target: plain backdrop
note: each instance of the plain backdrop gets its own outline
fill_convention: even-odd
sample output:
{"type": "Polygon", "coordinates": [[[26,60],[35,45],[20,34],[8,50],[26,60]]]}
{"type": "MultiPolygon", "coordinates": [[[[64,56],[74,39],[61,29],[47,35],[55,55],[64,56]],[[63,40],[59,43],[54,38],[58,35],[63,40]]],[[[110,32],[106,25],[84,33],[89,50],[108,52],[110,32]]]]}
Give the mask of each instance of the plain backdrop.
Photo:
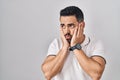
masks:
{"type": "Polygon", "coordinates": [[[40,67],[46,56],[48,47],[51,42],[54,38],[59,36],[59,11],[65,7],[68,6],[76,6],[80,7],[83,11],[85,16],[85,23],[86,21],[85,32],[87,34],[92,34],[96,36],[96,38],[97,38],[103,41],[105,48],[106,59],[107,61],[106,68],[103,75],[101,80],[120,80],[120,57],[119,59],[120,53],[120,22],[120,1],[118,0],[58,0],[7,0],[0,0],[0,80],[45,80],[45,79],[40,67]]]}

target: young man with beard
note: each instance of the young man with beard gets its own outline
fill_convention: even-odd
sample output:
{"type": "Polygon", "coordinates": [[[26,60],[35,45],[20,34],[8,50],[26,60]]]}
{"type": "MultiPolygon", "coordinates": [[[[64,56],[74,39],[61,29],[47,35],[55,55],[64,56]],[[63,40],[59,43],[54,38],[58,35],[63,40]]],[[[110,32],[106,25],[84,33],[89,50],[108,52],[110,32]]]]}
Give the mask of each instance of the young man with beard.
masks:
{"type": "Polygon", "coordinates": [[[84,29],[85,25],[83,12],[77,7],[75,6],[70,6],[65,8],[60,11],[60,32],[61,38],[59,39],[54,39],[52,43],[51,43],[49,47],[47,56],[45,60],[42,65],[42,69],[47,80],[100,80],[101,77],[105,67],[104,49],[103,48],[101,41],[98,41],[84,34],[84,29]]]}

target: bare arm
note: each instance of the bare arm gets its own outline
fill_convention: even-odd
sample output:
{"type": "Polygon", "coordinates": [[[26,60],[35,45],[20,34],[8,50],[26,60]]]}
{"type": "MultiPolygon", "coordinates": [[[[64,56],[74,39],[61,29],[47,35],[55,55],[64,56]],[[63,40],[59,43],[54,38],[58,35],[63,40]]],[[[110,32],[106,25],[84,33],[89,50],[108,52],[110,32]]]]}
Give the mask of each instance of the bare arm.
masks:
{"type": "Polygon", "coordinates": [[[60,28],[60,32],[62,43],[63,44],[61,49],[56,56],[48,56],[44,62],[42,66],[42,69],[46,78],[48,79],[46,80],[49,80],[54,76],[61,71],[64,64],[66,58],[69,52],[68,53],[69,50],[68,49],[70,45],[69,44],[65,38],[64,35],[63,30],[64,29],[60,28]]]}
{"type": "Polygon", "coordinates": [[[104,70],[105,64],[105,62],[103,58],[96,56],[90,58],[86,56],[84,52],[82,51],[84,50],[74,50],[74,54],[75,54],[77,58],[79,63],[86,73],[88,73],[88,75],[90,75],[93,80],[100,80],[100,76],[101,77],[104,70]]]}
{"type": "MultiPolygon", "coordinates": [[[[87,74],[94,80],[99,80],[102,75],[103,71],[104,71],[105,63],[104,59],[100,57],[96,57],[98,56],[94,57],[96,56],[89,58],[91,57],[86,56],[86,55],[82,49],[80,50],[75,49],[74,51],[73,51],[80,65],[87,74]]],[[[84,36],[83,31],[84,25],[80,23],[78,27],[75,28],[77,29],[75,29],[73,37],[71,41],[71,46],[73,46],[78,43],[82,43],[83,39],[84,41],[84,36]]]]}
{"type": "Polygon", "coordinates": [[[58,53],[58,55],[54,56],[48,56],[42,65],[42,69],[46,78],[48,79],[46,80],[49,80],[58,73],[60,72],[64,64],[64,62],[68,54],[68,50],[66,48],[62,48],[58,53]]]}

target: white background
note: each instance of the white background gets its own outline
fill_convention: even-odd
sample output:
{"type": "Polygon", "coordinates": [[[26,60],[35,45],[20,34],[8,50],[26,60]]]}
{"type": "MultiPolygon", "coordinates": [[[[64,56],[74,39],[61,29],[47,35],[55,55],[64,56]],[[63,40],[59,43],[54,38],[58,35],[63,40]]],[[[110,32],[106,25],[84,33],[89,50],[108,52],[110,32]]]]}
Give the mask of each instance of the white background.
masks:
{"type": "Polygon", "coordinates": [[[60,1],[54,0],[0,0],[0,80],[45,80],[45,79],[42,72],[40,67],[47,53],[47,50],[49,45],[54,38],[59,36],[59,11],[65,7],[70,5],[74,5],[79,7],[83,10],[85,17],[86,26],[85,29],[87,34],[91,33],[103,41],[107,58],[106,57],[107,62],[105,71],[102,77],[102,80],[120,80],[120,57],[119,59],[120,53],[120,31],[119,33],[120,27],[120,1],[118,0],[65,0],[58,0],[60,1]]]}

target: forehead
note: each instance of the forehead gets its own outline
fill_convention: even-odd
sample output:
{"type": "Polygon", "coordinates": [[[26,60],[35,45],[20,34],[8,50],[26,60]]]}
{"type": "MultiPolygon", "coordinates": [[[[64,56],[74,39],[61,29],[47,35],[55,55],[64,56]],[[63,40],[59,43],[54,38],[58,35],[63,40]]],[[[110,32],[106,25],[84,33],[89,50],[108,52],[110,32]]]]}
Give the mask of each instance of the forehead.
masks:
{"type": "Polygon", "coordinates": [[[60,22],[63,23],[73,23],[77,22],[77,20],[75,16],[61,16],[60,18],[60,22]]]}

